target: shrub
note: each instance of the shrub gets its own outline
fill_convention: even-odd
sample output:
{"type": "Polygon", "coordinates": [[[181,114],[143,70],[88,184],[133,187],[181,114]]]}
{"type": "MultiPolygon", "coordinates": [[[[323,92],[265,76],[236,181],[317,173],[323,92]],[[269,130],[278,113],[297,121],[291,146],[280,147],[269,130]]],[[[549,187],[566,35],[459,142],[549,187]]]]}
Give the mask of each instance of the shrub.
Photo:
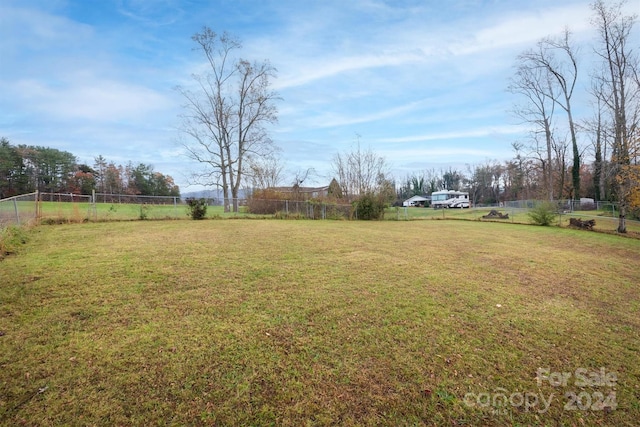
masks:
{"type": "Polygon", "coordinates": [[[139,213],[139,218],[140,220],[144,220],[148,219],[148,215],[149,207],[146,205],[141,203],[139,213]]]}
{"type": "MultiPolygon", "coordinates": [[[[271,189],[266,189],[264,190],[256,190],[247,202],[247,209],[249,213],[264,215],[275,214],[284,208],[285,204],[284,200],[288,198],[284,195],[271,189]]],[[[294,203],[291,200],[290,203],[294,203]]]]}
{"type": "Polygon", "coordinates": [[[548,226],[554,221],[557,216],[557,207],[553,203],[547,202],[543,202],[536,205],[528,214],[528,215],[535,224],[543,226],[548,226]]]}
{"type": "Polygon", "coordinates": [[[205,198],[198,198],[200,199],[192,198],[187,198],[186,201],[191,218],[195,220],[200,220],[206,217],[207,206],[207,202],[205,198]]]}
{"type": "Polygon", "coordinates": [[[357,219],[364,220],[380,220],[384,218],[384,211],[386,207],[386,203],[374,194],[369,193],[362,196],[355,202],[354,208],[357,219]]]}

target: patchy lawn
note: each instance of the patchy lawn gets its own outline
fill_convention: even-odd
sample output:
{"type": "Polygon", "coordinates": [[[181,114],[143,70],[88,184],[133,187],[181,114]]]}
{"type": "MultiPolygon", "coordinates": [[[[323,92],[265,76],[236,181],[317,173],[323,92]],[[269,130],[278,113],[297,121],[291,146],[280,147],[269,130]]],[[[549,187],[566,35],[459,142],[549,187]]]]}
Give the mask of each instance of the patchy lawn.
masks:
{"type": "Polygon", "coordinates": [[[228,220],[100,223],[43,226],[30,230],[26,247],[0,262],[0,425],[481,425],[636,425],[640,415],[640,240],[566,229],[461,221],[358,222],[330,221],[228,220]]]}

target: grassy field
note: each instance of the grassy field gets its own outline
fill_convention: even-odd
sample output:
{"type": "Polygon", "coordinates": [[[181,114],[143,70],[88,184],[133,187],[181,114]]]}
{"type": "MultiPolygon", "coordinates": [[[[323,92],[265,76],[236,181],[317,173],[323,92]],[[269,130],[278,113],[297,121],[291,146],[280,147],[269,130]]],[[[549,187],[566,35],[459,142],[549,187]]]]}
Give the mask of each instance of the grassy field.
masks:
{"type": "MultiPolygon", "coordinates": [[[[81,222],[86,218],[99,221],[117,221],[147,219],[151,220],[164,219],[189,219],[189,213],[185,204],[174,205],[114,203],[96,203],[94,210],[89,203],[41,202],[41,218],[46,219],[56,219],[60,218],[67,219],[72,222],[81,222]]],[[[207,213],[207,218],[224,218],[236,216],[246,216],[242,213],[225,213],[222,206],[208,206],[207,213]]]]}
{"type": "Polygon", "coordinates": [[[634,426],[640,417],[640,240],[567,229],[465,221],[392,221],[376,222],[239,220],[235,221],[142,221],[41,226],[31,230],[23,250],[0,262],[0,424],[7,425],[491,425],[577,425],[634,426]]]}

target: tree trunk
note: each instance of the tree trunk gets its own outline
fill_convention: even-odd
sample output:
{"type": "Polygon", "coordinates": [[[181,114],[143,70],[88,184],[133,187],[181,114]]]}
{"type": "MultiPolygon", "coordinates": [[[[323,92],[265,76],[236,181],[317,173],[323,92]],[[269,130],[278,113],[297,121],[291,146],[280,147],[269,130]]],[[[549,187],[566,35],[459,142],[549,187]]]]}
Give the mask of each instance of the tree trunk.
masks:
{"type": "Polygon", "coordinates": [[[602,182],[602,151],[600,130],[597,128],[596,132],[595,161],[594,162],[594,174],[593,181],[594,179],[595,199],[597,201],[602,200],[602,190],[601,186],[602,182]]]}
{"type": "Polygon", "coordinates": [[[552,143],[552,134],[548,118],[545,117],[544,122],[546,143],[547,147],[547,169],[546,174],[548,197],[550,201],[554,201],[553,180],[552,143]]]}
{"type": "Polygon", "coordinates": [[[625,233],[627,232],[626,225],[626,206],[621,202],[619,206],[619,222],[617,230],[618,233],[625,233]]]}
{"type": "Polygon", "coordinates": [[[573,190],[573,196],[574,200],[580,200],[580,164],[581,166],[580,158],[580,154],[577,142],[575,127],[572,117],[570,106],[570,101],[568,97],[566,98],[567,112],[568,118],[572,142],[573,158],[572,178],[573,190]]]}

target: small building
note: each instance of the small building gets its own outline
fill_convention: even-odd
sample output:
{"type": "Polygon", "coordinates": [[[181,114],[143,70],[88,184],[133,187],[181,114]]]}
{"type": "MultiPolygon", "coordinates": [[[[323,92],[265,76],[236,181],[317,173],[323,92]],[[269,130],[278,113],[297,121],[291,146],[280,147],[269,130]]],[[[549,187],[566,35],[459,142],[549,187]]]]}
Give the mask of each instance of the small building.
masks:
{"type": "Polygon", "coordinates": [[[322,197],[326,197],[328,194],[329,186],[317,187],[303,187],[295,185],[291,187],[270,187],[269,190],[279,193],[288,198],[306,200],[314,198],[322,197]]]}
{"type": "Polygon", "coordinates": [[[426,203],[431,199],[428,198],[423,196],[415,195],[408,199],[403,202],[403,207],[410,207],[417,206],[424,207],[426,203]]]}

